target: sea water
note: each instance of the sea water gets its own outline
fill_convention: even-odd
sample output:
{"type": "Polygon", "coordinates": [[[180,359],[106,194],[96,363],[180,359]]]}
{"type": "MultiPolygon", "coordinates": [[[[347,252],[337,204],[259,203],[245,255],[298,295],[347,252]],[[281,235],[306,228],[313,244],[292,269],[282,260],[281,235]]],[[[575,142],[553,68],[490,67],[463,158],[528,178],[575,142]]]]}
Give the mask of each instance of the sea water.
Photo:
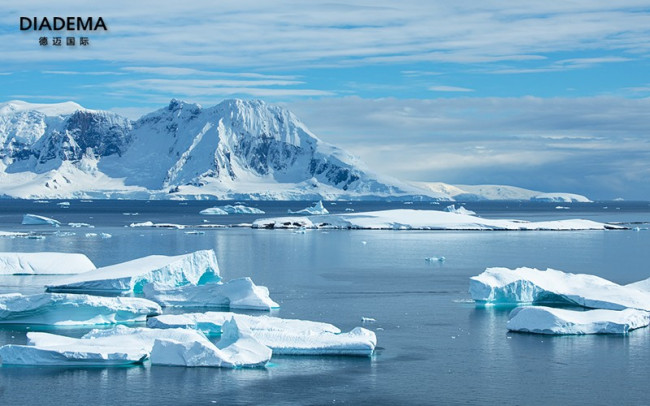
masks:
{"type": "MultiPolygon", "coordinates": [[[[61,208],[54,202],[0,201],[0,231],[34,231],[45,239],[0,238],[0,251],[52,251],[85,253],[98,267],[153,254],[175,255],[210,247],[216,251],[224,279],[251,276],[256,283],[270,287],[271,297],[282,306],[272,315],[333,323],[345,331],[359,325],[377,332],[378,348],[373,358],[274,356],[268,369],[234,370],[148,366],[122,368],[0,367],[0,405],[124,404],[163,405],[202,404],[557,404],[648,404],[647,385],[650,374],[650,329],[639,329],[626,336],[546,336],[510,333],[505,328],[510,308],[476,308],[467,291],[470,278],[491,266],[553,268],[569,272],[594,274],[622,284],[650,277],[650,207],[647,202],[557,203],[469,202],[466,207],[485,217],[539,220],[575,217],[629,224],[641,231],[501,232],[337,230],[307,230],[303,235],[287,230],[256,230],[244,227],[200,229],[204,234],[185,234],[197,225],[249,223],[260,217],[285,215],[287,210],[308,207],[312,202],[246,202],[267,212],[263,215],[202,216],[197,213],[205,208],[234,202],[195,202],[71,201],[70,208],[61,208]],[[95,229],[19,225],[24,213],[45,215],[63,222],[83,222],[95,225],[95,229]],[[185,229],[130,228],[129,223],[148,221],[188,225],[185,229]],[[112,234],[112,238],[86,237],[87,232],[112,234]],[[425,257],[444,256],[445,262],[426,262],[425,257]],[[362,317],[376,319],[362,324],[362,317]]],[[[445,203],[436,205],[426,202],[404,203],[325,202],[326,209],[335,212],[406,208],[443,210],[445,203]]],[[[38,293],[62,276],[0,276],[0,292],[38,293]]],[[[0,329],[0,344],[26,342],[26,331],[41,331],[38,326],[5,326],[0,329]]],[[[67,328],[57,332],[77,337],[88,330],[67,328]]]]}

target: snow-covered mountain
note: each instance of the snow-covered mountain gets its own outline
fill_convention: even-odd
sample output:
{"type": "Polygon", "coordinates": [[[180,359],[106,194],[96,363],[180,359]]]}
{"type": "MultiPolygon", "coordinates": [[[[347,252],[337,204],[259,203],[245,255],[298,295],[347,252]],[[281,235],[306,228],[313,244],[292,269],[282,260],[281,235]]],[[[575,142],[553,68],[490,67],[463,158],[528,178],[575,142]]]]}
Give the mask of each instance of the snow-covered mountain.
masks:
{"type": "Polygon", "coordinates": [[[227,100],[208,108],[172,99],[168,106],[146,115],[134,122],[111,112],[90,110],[71,102],[55,104],[32,104],[15,100],[0,105],[0,197],[32,198],[241,199],[314,200],[376,200],[380,199],[403,200],[529,200],[543,193],[507,186],[454,186],[441,183],[405,182],[371,172],[355,157],[343,150],[320,140],[288,110],[261,101],[227,100]]]}
{"type": "Polygon", "coordinates": [[[38,105],[21,102],[11,102],[0,105],[0,186],[3,194],[12,197],[33,198],[114,197],[149,198],[316,199],[449,199],[445,194],[424,191],[412,185],[372,173],[356,158],[342,150],[319,140],[290,111],[258,101],[228,100],[209,108],[172,99],[168,106],[133,122],[110,112],[87,110],[73,103],[38,105]]]}

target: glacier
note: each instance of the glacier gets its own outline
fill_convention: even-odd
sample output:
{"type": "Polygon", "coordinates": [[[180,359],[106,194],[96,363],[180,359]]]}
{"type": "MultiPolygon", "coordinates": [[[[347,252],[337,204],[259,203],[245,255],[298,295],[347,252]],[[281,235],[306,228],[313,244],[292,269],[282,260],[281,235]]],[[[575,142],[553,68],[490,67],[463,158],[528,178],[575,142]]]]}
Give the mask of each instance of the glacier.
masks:
{"type": "Polygon", "coordinates": [[[146,326],[156,328],[191,328],[200,330],[209,334],[220,334],[224,323],[233,320],[240,326],[246,326],[250,331],[252,336],[261,343],[271,348],[274,354],[293,355],[338,355],[371,356],[376,346],[376,336],[374,332],[358,327],[347,333],[341,333],[339,328],[327,323],[263,316],[251,316],[226,312],[207,312],[205,313],[191,313],[176,315],[166,315],[156,316],[148,319],[146,326]]]}
{"type": "Polygon", "coordinates": [[[219,281],[219,269],[216,256],[213,250],[203,250],[187,254],[174,256],[153,255],[101,268],[80,274],[65,280],[56,285],[47,286],[47,292],[95,293],[118,294],[141,293],[144,285],[155,282],[160,286],[171,288],[189,284],[193,285],[219,281]]]}
{"type": "Polygon", "coordinates": [[[33,253],[17,252],[4,252],[0,254],[0,275],[4,274],[21,275],[41,275],[64,274],[77,274],[87,272],[95,269],[95,266],[86,255],[78,253],[40,252],[33,253]]]}
{"type": "Polygon", "coordinates": [[[524,304],[542,304],[571,305],[597,309],[622,310],[627,308],[650,311],[650,293],[633,287],[621,285],[593,275],[567,273],[553,269],[541,270],[530,268],[518,268],[513,270],[506,268],[488,268],[478,276],[471,277],[469,291],[473,300],[478,303],[515,305],[524,304]]]}
{"type": "Polygon", "coordinates": [[[106,297],[77,294],[48,293],[31,295],[25,295],[18,293],[0,294],[0,324],[54,325],[60,326],[99,325],[120,323],[143,322],[149,316],[161,314],[162,310],[158,304],[143,298],[119,297],[106,297]]]}
{"type": "Polygon", "coordinates": [[[264,214],[265,212],[259,209],[239,204],[234,205],[228,205],[217,207],[206,208],[206,209],[200,211],[200,214],[207,215],[216,215],[239,214],[264,214]]]}
{"type": "Polygon", "coordinates": [[[542,230],[590,230],[623,229],[625,227],[579,219],[531,222],[519,220],[493,219],[486,219],[474,216],[435,210],[398,209],[394,210],[306,216],[292,216],[258,219],[253,222],[252,228],[295,228],[358,229],[422,230],[500,230],[519,231],[542,230]]]}
{"type": "Polygon", "coordinates": [[[324,208],[323,203],[322,201],[319,201],[315,203],[310,207],[296,211],[288,210],[289,215],[290,214],[297,214],[318,215],[322,215],[329,214],[328,210],[324,208]]]}
{"type": "Polygon", "coordinates": [[[650,325],[650,312],[635,309],[613,310],[602,309],[583,311],[579,311],[541,306],[532,306],[530,307],[518,307],[511,312],[507,326],[508,330],[512,331],[542,334],[565,335],[588,334],[626,334],[632,330],[650,325]]]}
{"type": "Polygon", "coordinates": [[[77,339],[48,333],[28,333],[28,345],[6,345],[0,348],[0,356],[3,364],[36,365],[92,365],[105,366],[141,363],[150,358],[152,365],[174,365],[190,367],[202,366],[231,368],[264,366],[271,357],[272,351],[255,340],[245,331],[240,331],[235,323],[225,323],[224,334],[227,338],[221,345],[215,345],[198,331],[183,329],[173,329],[165,330],[119,326],[108,330],[94,330],[77,339]]]}
{"type": "Polygon", "coordinates": [[[60,222],[54,219],[43,216],[31,214],[26,214],[23,216],[22,225],[50,225],[58,227],[62,224],[60,222]]]}
{"type": "Polygon", "coordinates": [[[260,310],[267,311],[280,306],[270,298],[268,289],[263,286],[256,286],[248,276],[228,281],[224,283],[209,283],[201,285],[188,285],[171,289],[167,286],[156,283],[151,283],[144,285],[142,292],[145,297],[165,307],[211,307],[247,310],[260,310]]]}

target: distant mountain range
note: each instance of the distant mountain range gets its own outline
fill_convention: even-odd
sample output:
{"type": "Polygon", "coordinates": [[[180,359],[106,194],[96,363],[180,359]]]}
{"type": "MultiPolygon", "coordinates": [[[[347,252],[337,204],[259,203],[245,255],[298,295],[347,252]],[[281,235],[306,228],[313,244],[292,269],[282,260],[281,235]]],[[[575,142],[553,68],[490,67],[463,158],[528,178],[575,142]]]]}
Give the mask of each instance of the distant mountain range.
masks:
{"type": "Polygon", "coordinates": [[[71,102],[55,104],[33,104],[17,101],[0,104],[0,196],[15,198],[65,198],[197,199],[332,200],[481,200],[485,199],[526,200],[533,198],[555,201],[589,201],[584,196],[565,194],[548,194],[507,186],[453,186],[440,183],[405,182],[371,172],[360,160],[343,150],[320,140],[288,110],[257,100],[227,100],[208,108],[172,99],[168,106],[132,121],[111,112],[90,110],[71,102]]]}

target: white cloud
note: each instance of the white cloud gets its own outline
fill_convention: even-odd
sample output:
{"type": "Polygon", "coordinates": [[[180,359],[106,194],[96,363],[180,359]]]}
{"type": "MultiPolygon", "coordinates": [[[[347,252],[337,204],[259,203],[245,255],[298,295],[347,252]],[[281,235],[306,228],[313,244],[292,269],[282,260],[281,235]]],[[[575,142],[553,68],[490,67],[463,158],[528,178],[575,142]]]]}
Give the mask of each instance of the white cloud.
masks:
{"type": "MultiPolygon", "coordinates": [[[[37,0],[6,5],[0,20],[2,26],[3,61],[13,63],[49,60],[101,60],[113,62],[168,65],[170,61],[206,66],[237,67],[286,67],[332,64],[339,66],[413,62],[417,61],[467,63],[541,60],[550,53],[597,50],[607,56],[594,58],[589,64],[610,62],[610,58],[646,57],[650,49],[650,15],[647,11],[647,2],[637,0],[574,2],[556,0],[516,3],[503,0],[477,2],[424,2],[417,0],[405,0],[398,3],[386,0],[358,0],[354,5],[321,1],[306,2],[295,0],[264,2],[250,0],[221,2],[217,8],[208,0],[178,3],[147,0],[133,1],[117,0],[99,7],[93,3],[80,4],[71,0],[51,1],[37,0]],[[78,52],[43,52],[35,42],[38,32],[18,32],[18,18],[22,15],[103,15],[110,32],[91,35],[91,46],[78,52]]],[[[574,67],[576,62],[565,62],[574,67]]]]}
{"type": "Polygon", "coordinates": [[[406,179],[472,184],[487,183],[508,184],[546,191],[573,191],[597,198],[610,198],[615,195],[624,195],[630,198],[649,199],[650,153],[650,122],[646,119],[650,106],[650,99],[626,99],[617,97],[567,98],[458,98],[425,100],[373,99],[349,97],[317,100],[299,100],[288,105],[315,133],[328,142],[344,147],[362,158],[372,169],[406,179]]]}
{"type": "Polygon", "coordinates": [[[428,89],[435,92],[472,92],[475,90],[474,89],[452,86],[432,86],[428,89]]]}

